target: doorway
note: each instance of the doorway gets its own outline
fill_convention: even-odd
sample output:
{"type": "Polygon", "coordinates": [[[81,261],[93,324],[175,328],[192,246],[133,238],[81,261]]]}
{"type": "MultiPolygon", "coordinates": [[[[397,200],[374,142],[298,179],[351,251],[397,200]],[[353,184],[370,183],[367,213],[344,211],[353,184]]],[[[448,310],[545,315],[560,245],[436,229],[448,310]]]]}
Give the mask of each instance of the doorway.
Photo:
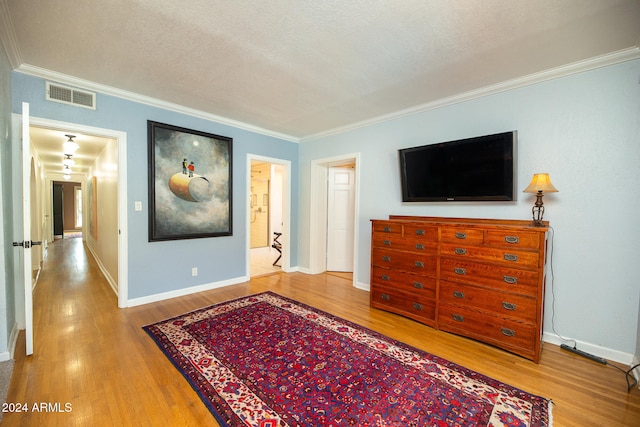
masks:
{"type": "Polygon", "coordinates": [[[354,210],[355,206],[355,167],[352,163],[338,167],[330,167],[328,171],[327,246],[327,271],[334,272],[353,273],[354,226],[355,214],[354,210]]]}
{"type": "Polygon", "coordinates": [[[288,243],[289,239],[290,185],[290,162],[282,160],[253,155],[249,155],[247,167],[249,174],[247,181],[248,185],[247,243],[248,253],[247,271],[249,277],[275,273],[289,270],[289,254],[288,243]]]}
{"type": "Polygon", "coordinates": [[[53,195],[52,193],[53,201],[53,232],[54,240],[57,238],[62,238],[64,234],[64,193],[62,184],[54,182],[53,185],[53,195]]]}
{"type": "MultiPolygon", "coordinates": [[[[37,227],[41,232],[45,241],[51,242],[69,232],[75,236],[82,236],[83,240],[91,239],[87,246],[94,256],[105,277],[118,297],[118,307],[128,307],[128,268],[127,221],[126,133],[119,131],[32,117],[30,121],[31,129],[30,133],[36,132],[38,138],[31,138],[33,147],[43,163],[45,161],[49,146],[59,149],[66,134],[78,135],[76,141],[83,143],[81,135],[85,136],[86,145],[102,139],[103,148],[92,154],[90,171],[73,174],[68,182],[61,172],[45,169],[40,187],[42,191],[37,198],[42,201],[43,209],[37,227]],[[53,209],[55,194],[61,190],[65,193],[59,202],[67,205],[61,210],[66,217],[61,221],[55,219],[53,209]],[[94,206],[89,202],[86,186],[91,187],[95,181],[101,197],[94,206]],[[97,225],[106,232],[98,237],[87,232],[95,225],[95,215],[97,211],[101,217],[97,225]],[[69,191],[64,191],[64,186],[69,186],[69,191]],[[62,235],[60,235],[60,225],[62,225],[62,235]],[[82,221],[83,215],[86,221],[82,221]]],[[[79,161],[83,156],[75,156],[79,161]]]]}
{"type": "Polygon", "coordinates": [[[52,202],[53,210],[53,236],[54,240],[64,238],[76,238],[83,237],[82,230],[82,217],[83,213],[82,208],[82,193],[81,182],[73,182],[69,181],[63,182],[57,181],[53,181],[52,195],[53,203],[52,202]]]}
{"type": "MultiPolygon", "coordinates": [[[[351,170],[353,187],[347,192],[340,195],[342,202],[338,204],[343,207],[350,206],[353,212],[347,215],[345,210],[338,215],[344,225],[345,221],[352,222],[348,225],[350,229],[348,236],[351,241],[348,247],[350,253],[347,262],[351,265],[345,268],[352,272],[352,281],[355,286],[358,282],[357,278],[358,266],[358,234],[357,221],[359,208],[358,204],[360,153],[354,153],[335,157],[313,160],[311,166],[311,184],[310,239],[310,274],[317,274],[327,271],[331,264],[328,265],[328,258],[335,255],[335,247],[329,241],[329,222],[331,217],[337,215],[332,211],[338,207],[334,202],[330,202],[330,198],[335,198],[336,193],[330,196],[330,192],[334,192],[328,184],[332,168],[351,170]]],[[[343,182],[345,177],[341,177],[338,182],[343,182]]]]}

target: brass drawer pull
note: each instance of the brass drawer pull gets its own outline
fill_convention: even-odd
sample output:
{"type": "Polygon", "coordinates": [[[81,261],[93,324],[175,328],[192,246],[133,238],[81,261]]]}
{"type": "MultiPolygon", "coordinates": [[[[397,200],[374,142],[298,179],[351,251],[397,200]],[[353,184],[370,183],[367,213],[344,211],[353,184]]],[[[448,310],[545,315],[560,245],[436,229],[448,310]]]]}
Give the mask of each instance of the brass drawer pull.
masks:
{"type": "Polygon", "coordinates": [[[419,250],[424,250],[425,248],[424,244],[417,244],[416,243],[415,248],[419,250]]]}
{"type": "Polygon", "coordinates": [[[422,283],[418,282],[414,282],[413,284],[414,288],[420,289],[424,289],[422,288],[424,287],[422,283]]]}
{"type": "Polygon", "coordinates": [[[455,237],[458,239],[466,239],[467,236],[466,233],[462,232],[455,232],[455,237]]]}
{"type": "Polygon", "coordinates": [[[385,262],[389,262],[391,261],[391,257],[389,256],[382,256],[382,260],[385,262]]]}
{"type": "Polygon", "coordinates": [[[391,245],[391,241],[389,240],[383,240],[383,245],[389,246],[391,245]]]}
{"type": "Polygon", "coordinates": [[[514,337],[515,335],[515,331],[511,329],[505,328],[501,328],[501,333],[506,336],[510,337],[514,337]]]}
{"type": "Polygon", "coordinates": [[[460,275],[465,275],[466,273],[466,269],[464,268],[455,267],[454,269],[454,273],[460,275]]]}
{"type": "Polygon", "coordinates": [[[510,311],[516,310],[516,304],[507,302],[502,302],[502,307],[507,310],[512,310],[510,311]]]}
{"type": "Polygon", "coordinates": [[[511,244],[515,244],[519,243],[519,237],[515,236],[505,236],[504,241],[511,244]]]}
{"type": "Polygon", "coordinates": [[[467,250],[464,248],[455,248],[455,254],[460,255],[465,255],[467,254],[467,250]]]}
{"type": "Polygon", "coordinates": [[[463,299],[465,298],[465,294],[462,292],[458,291],[454,291],[453,294],[455,298],[463,299]]]}
{"type": "Polygon", "coordinates": [[[518,280],[517,281],[517,277],[513,276],[504,275],[503,278],[504,282],[511,284],[517,284],[518,280]]]}
{"type": "Polygon", "coordinates": [[[424,268],[424,262],[419,261],[415,261],[414,264],[415,267],[420,268],[424,268]]]}
{"type": "Polygon", "coordinates": [[[464,322],[464,316],[456,314],[452,315],[452,317],[455,321],[460,322],[464,322]]]}
{"type": "Polygon", "coordinates": [[[391,228],[387,226],[386,225],[383,229],[384,232],[391,232],[391,228]]]}
{"type": "Polygon", "coordinates": [[[413,303],[413,308],[417,310],[421,311],[423,310],[423,306],[421,304],[417,303],[413,303]]]}
{"type": "Polygon", "coordinates": [[[390,276],[386,275],[382,275],[381,278],[384,281],[390,281],[390,276]]]}
{"type": "Polygon", "coordinates": [[[381,294],[381,299],[387,301],[391,300],[390,299],[390,296],[387,294],[381,294]]]}
{"type": "Polygon", "coordinates": [[[508,261],[518,261],[518,255],[513,254],[509,254],[505,253],[504,255],[504,259],[508,261]]]}
{"type": "Polygon", "coordinates": [[[425,230],[419,229],[418,228],[415,232],[416,235],[425,235],[425,230]]]}

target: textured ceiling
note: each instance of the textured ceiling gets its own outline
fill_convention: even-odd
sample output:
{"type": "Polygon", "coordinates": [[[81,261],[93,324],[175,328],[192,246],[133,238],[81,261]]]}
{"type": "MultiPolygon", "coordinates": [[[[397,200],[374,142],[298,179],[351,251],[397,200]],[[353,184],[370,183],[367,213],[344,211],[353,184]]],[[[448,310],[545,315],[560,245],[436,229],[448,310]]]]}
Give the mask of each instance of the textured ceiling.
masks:
{"type": "Polygon", "coordinates": [[[29,67],[47,70],[183,106],[298,139],[327,132],[525,76],[623,50],[637,48],[640,40],[640,1],[636,0],[308,0],[189,0],[114,0],[97,2],[70,0],[1,0],[4,28],[0,32],[14,68],[29,67]]]}

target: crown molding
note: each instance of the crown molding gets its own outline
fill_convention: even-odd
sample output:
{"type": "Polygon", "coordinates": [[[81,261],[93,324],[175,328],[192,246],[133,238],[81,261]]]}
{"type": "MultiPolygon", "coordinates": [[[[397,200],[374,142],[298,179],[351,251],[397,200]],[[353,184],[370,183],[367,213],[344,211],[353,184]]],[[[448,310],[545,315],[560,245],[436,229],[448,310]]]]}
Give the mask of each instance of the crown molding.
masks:
{"type": "MultiPolygon", "coordinates": [[[[640,59],[640,47],[636,46],[631,48],[625,49],[596,57],[499,83],[413,107],[307,136],[301,138],[276,132],[249,124],[169,102],[74,77],[23,63],[14,69],[18,72],[76,87],[86,89],[175,112],[234,127],[259,134],[297,143],[309,141],[417,114],[471,100],[587,71],[632,60],[640,59]]],[[[11,63],[20,61],[20,54],[10,26],[5,26],[6,16],[0,22],[5,29],[0,34],[11,63]],[[12,49],[6,49],[9,44],[12,49]]],[[[6,8],[4,1],[0,1],[1,8],[6,8]]]]}
{"type": "Polygon", "coordinates": [[[300,138],[300,142],[306,142],[317,139],[405,117],[475,99],[559,78],[603,67],[633,60],[640,59],[640,47],[636,46],[631,48],[625,49],[536,73],[499,83],[413,107],[348,125],[300,138]]]}
{"type": "Polygon", "coordinates": [[[27,64],[22,64],[14,71],[48,80],[52,80],[56,82],[81,89],[89,90],[143,104],[195,117],[259,134],[293,142],[300,142],[299,138],[294,136],[276,132],[249,124],[188,107],[154,98],[132,92],[78,78],[65,74],[56,72],[27,64]]]}

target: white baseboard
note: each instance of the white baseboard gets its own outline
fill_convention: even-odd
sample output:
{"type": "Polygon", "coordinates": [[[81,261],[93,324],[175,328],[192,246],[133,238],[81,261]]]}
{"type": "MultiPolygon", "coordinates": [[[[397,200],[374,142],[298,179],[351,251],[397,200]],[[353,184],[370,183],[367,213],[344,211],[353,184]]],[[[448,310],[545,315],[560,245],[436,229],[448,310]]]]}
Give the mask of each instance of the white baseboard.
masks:
{"type": "Polygon", "coordinates": [[[97,264],[103,275],[116,295],[118,297],[118,284],[109,273],[106,269],[101,260],[97,255],[94,250],[92,246],[87,241],[86,247],[88,248],[97,264]]]}
{"type": "Polygon", "coordinates": [[[17,344],[17,340],[19,332],[17,323],[14,323],[8,342],[7,351],[3,352],[0,352],[0,362],[10,360],[14,358],[15,348],[17,344]]]}
{"type": "Polygon", "coordinates": [[[369,292],[370,292],[370,284],[368,283],[356,282],[354,285],[355,288],[369,292]]]}
{"type": "MultiPolygon", "coordinates": [[[[232,285],[249,281],[251,277],[247,276],[241,276],[239,277],[221,281],[204,284],[182,289],[131,299],[128,301],[127,308],[170,299],[218,288],[232,285]]],[[[306,272],[299,267],[295,266],[290,268],[285,272],[306,272]]]]}
{"type": "Polygon", "coordinates": [[[132,307],[166,300],[205,291],[232,285],[249,281],[250,277],[246,276],[239,277],[217,282],[209,283],[162,293],[147,296],[128,300],[128,307],[132,307]]]}
{"type": "Polygon", "coordinates": [[[563,338],[571,340],[568,342],[557,335],[549,332],[543,332],[543,341],[558,345],[565,344],[573,345],[574,340],[577,348],[593,355],[630,366],[632,366],[634,362],[635,356],[632,354],[582,341],[567,337],[563,338]]]}

